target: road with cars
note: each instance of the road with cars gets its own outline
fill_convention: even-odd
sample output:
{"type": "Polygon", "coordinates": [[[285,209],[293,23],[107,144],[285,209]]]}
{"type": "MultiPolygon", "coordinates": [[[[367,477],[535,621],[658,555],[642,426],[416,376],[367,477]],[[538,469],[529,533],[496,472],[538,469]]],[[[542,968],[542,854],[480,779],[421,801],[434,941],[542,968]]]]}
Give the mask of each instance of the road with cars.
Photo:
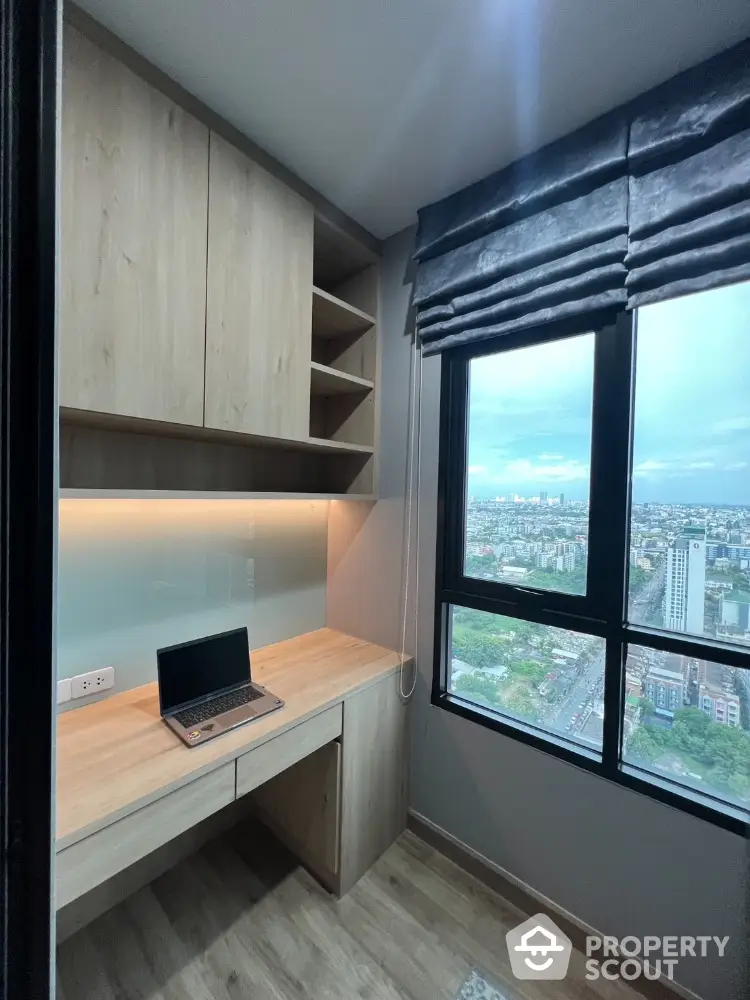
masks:
{"type": "MultiPolygon", "coordinates": [[[[555,706],[541,721],[543,726],[558,732],[575,737],[584,725],[594,704],[601,696],[604,684],[604,667],[605,655],[603,651],[594,657],[583,669],[581,675],[577,678],[561,703],[555,706]]],[[[631,599],[629,617],[641,623],[645,622],[649,614],[658,608],[661,604],[665,573],[663,568],[648,580],[631,599]]]]}

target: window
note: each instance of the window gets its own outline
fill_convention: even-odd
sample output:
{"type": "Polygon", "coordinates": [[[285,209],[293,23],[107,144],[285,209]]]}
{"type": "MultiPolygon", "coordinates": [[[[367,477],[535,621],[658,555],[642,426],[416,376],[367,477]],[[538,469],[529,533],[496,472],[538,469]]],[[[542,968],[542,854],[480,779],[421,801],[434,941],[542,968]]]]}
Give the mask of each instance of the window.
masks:
{"type": "Polygon", "coordinates": [[[695,791],[710,794],[745,810],[750,800],[750,723],[747,710],[750,691],[750,672],[713,661],[633,645],[628,648],[623,754],[624,760],[695,791]],[[654,679],[661,681],[659,688],[669,692],[669,698],[653,698],[654,679]]]}
{"type": "Polygon", "coordinates": [[[524,722],[533,724],[548,733],[567,737],[578,744],[602,750],[601,702],[603,697],[605,644],[603,639],[583,633],[454,606],[451,625],[452,634],[449,690],[475,704],[489,707],[524,722]]]}
{"type": "Polygon", "coordinates": [[[561,325],[453,349],[442,355],[436,654],[433,701],[442,707],[732,829],[742,829],[750,808],[750,392],[750,358],[741,339],[750,313],[750,282],[647,306],[590,330],[561,325]]]}
{"type": "Polygon", "coordinates": [[[750,401],[750,364],[744,350],[750,306],[750,282],[655,305],[639,310],[635,396],[633,494],[630,532],[631,568],[629,580],[630,621],[637,624],[750,646],[750,401]]]}
{"type": "Polygon", "coordinates": [[[466,576],[576,594],[586,593],[594,344],[593,333],[563,341],[556,341],[472,359],[469,363],[467,502],[464,565],[466,576]],[[504,387],[498,399],[498,386],[504,387]]]}

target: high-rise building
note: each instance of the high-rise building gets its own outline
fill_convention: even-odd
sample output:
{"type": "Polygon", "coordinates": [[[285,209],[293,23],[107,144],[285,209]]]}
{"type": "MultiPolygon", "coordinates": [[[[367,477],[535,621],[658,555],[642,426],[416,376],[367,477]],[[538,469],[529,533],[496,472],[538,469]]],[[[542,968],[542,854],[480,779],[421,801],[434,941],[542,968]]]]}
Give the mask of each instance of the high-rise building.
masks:
{"type": "Polygon", "coordinates": [[[559,496],[559,502],[560,506],[565,506],[565,496],[563,492],[559,496]]]}
{"type": "Polygon", "coordinates": [[[548,493],[543,491],[541,492],[540,493],[540,504],[547,504],[548,502],[548,493]]]}
{"type": "Polygon", "coordinates": [[[666,628],[677,631],[704,634],[705,574],[705,529],[687,526],[668,548],[664,620],[666,628]]]}
{"type": "Polygon", "coordinates": [[[644,679],[643,686],[644,697],[653,704],[658,714],[673,717],[676,711],[682,708],[685,700],[685,667],[682,657],[670,655],[662,665],[654,664],[650,665],[644,679]]]}
{"type": "Polygon", "coordinates": [[[727,668],[719,664],[701,662],[698,671],[698,707],[710,717],[715,723],[736,727],[740,727],[740,701],[739,696],[732,688],[732,680],[727,668]]]}

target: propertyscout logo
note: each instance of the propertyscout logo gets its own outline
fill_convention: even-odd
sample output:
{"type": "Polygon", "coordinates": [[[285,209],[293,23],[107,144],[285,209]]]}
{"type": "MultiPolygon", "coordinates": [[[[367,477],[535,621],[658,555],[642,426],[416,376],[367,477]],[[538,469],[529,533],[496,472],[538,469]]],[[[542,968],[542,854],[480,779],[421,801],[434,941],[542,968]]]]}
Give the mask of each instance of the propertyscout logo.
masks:
{"type": "Polygon", "coordinates": [[[572,941],[544,914],[537,914],[506,934],[506,940],[513,973],[518,980],[562,980],[566,976],[572,949],[572,941]]]}
{"type": "MultiPolygon", "coordinates": [[[[631,981],[641,977],[653,980],[663,978],[672,980],[679,959],[686,956],[703,957],[715,952],[723,958],[729,938],[704,935],[694,936],[648,936],[640,938],[631,935],[620,939],[609,936],[587,936],[586,941],[586,979],[626,980],[631,981]]],[[[513,975],[520,980],[563,980],[567,974],[572,950],[571,941],[546,914],[537,914],[506,934],[506,939],[513,975]]]]}

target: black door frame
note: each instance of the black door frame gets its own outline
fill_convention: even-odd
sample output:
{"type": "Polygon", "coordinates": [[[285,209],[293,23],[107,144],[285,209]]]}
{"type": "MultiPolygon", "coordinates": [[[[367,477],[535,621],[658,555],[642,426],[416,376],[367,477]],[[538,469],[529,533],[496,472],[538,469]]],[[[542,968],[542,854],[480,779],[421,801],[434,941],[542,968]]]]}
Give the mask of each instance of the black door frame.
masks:
{"type": "Polygon", "coordinates": [[[0,0],[0,751],[0,1000],[44,1000],[51,992],[52,907],[54,659],[53,655],[55,510],[56,389],[55,372],[56,270],[56,129],[59,13],[57,0],[0,0]]]}

